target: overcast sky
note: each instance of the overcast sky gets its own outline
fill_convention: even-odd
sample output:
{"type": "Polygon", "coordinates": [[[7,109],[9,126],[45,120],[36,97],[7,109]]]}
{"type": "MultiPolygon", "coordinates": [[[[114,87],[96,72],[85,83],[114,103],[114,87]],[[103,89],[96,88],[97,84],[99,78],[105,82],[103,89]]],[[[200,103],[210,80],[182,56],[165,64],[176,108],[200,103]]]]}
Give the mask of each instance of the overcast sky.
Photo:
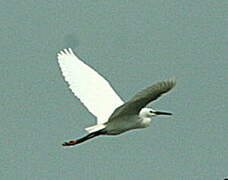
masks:
{"type": "MultiPolygon", "coordinates": [[[[105,180],[109,179],[118,180],[158,179],[171,180],[213,180],[228,177],[228,118],[227,113],[228,86],[227,82],[228,72],[228,1],[222,0],[208,0],[204,1],[194,0],[171,0],[167,1],[159,0],[108,0],[89,0],[45,1],[25,0],[20,2],[15,0],[7,1],[1,0],[0,5],[0,38],[1,57],[0,62],[1,105],[0,112],[1,116],[0,125],[1,138],[0,143],[0,169],[1,179],[8,180],[43,180],[47,179],[64,180],[105,180]],[[108,80],[123,99],[127,100],[140,90],[154,83],[174,76],[177,80],[177,86],[169,93],[150,106],[155,109],[173,112],[173,117],[162,117],[154,118],[150,127],[142,130],[131,131],[119,136],[111,137],[99,137],[78,146],[67,148],[60,146],[64,141],[73,139],[85,135],[84,128],[95,123],[95,119],[80,102],[69,90],[61,75],[56,58],[56,53],[63,48],[71,47],[83,61],[96,69],[108,80]]],[[[92,94],[96,87],[89,87],[92,94]]]]}

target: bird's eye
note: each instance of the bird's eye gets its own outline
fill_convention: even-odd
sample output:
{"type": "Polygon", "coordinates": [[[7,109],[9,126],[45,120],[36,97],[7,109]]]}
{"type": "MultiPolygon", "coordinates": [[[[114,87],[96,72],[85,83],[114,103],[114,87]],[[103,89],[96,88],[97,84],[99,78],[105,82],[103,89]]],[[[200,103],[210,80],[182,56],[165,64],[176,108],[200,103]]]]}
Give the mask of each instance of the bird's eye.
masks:
{"type": "Polygon", "coordinates": [[[153,113],[153,111],[148,111],[151,113],[153,113]]]}

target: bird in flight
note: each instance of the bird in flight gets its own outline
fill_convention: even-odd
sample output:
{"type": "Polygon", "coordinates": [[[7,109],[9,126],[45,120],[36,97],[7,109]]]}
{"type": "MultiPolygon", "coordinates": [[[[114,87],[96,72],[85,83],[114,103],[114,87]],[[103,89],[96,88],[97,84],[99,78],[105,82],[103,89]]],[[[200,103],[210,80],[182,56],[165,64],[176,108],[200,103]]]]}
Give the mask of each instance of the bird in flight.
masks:
{"type": "Polygon", "coordinates": [[[171,79],[159,82],[148,87],[139,92],[128,101],[124,102],[117,94],[111,86],[108,81],[92,68],[87,65],[76,56],[71,48],[62,50],[58,53],[57,57],[60,68],[65,79],[68,83],[70,88],[74,94],[87,108],[97,119],[97,124],[93,126],[85,128],[85,129],[89,134],[81,138],[63,143],[62,146],[73,146],[100,135],[117,135],[133,129],[144,128],[148,127],[153,116],[162,115],[172,115],[172,113],[168,112],[157,111],[151,108],[146,107],[146,105],[155,100],[163,94],[168,92],[174,87],[176,83],[175,79],[171,79]]]}

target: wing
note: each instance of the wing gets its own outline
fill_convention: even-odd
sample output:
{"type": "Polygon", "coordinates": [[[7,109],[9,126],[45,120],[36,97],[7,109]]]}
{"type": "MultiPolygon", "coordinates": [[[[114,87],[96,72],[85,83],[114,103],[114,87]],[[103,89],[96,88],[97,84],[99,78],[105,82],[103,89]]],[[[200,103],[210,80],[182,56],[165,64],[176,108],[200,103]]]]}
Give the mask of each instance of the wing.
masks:
{"type": "Polygon", "coordinates": [[[59,52],[57,57],[60,68],[65,79],[68,83],[70,88],[74,94],[76,96],[80,99],[82,103],[86,106],[89,111],[97,117],[97,123],[103,123],[107,121],[109,117],[116,108],[123,104],[123,102],[119,96],[115,92],[107,81],[93,69],[80,60],[73,52],[71,49],[65,49],[59,52]]]}
{"type": "Polygon", "coordinates": [[[155,84],[143,90],[138,93],[131,99],[127,102],[115,110],[110,119],[114,119],[117,116],[127,114],[138,114],[142,108],[143,108],[152,101],[156,100],[159,97],[163,94],[168,92],[169,91],[176,85],[176,81],[173,79],[169,79],[171,80],[162,81],[155,84]]]}

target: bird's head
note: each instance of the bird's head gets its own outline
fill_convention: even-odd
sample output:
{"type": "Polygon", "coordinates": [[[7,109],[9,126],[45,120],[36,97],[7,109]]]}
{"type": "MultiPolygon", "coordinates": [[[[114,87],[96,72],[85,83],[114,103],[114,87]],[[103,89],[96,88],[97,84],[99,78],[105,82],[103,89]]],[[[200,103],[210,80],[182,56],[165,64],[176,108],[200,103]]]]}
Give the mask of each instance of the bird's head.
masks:
{"type": "Polygon", "coordinates": [[[172,113],[168,112],[157,111],[151,108],[143,108],[140,112],[139,114],[141,117],[148,118],[159,115],[172,115],[172,113]]]}

